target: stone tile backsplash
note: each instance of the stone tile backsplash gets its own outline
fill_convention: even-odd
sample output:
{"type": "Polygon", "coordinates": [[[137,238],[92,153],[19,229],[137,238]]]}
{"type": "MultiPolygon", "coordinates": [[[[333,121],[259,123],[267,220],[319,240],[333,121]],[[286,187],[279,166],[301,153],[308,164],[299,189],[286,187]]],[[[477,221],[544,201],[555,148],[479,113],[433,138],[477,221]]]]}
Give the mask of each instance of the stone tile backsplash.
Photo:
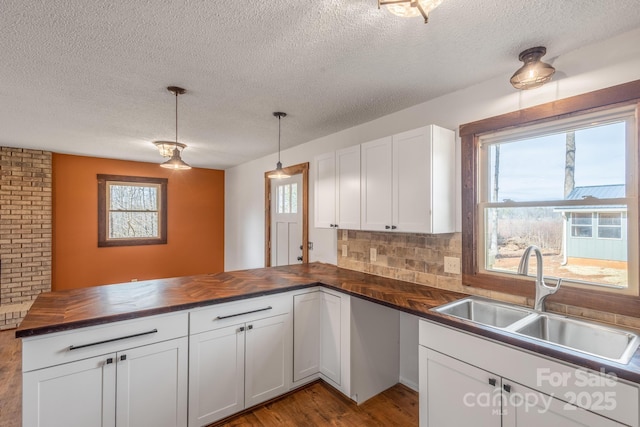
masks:
{"type": "MultiPolygon", "coordinates": [[[[436,235],[346,230],[338,230],[337,251],[338,266],[344,268],[376,275],[469,294],[483,296],[507,302],[523,305],[533,306],[533,301],[525,297],[481,289],[462,285],[462,274],[444,273],[444,256],[461,258],[462,252],[461,233],[441,234],[436,235]],[[371,248],[375,248],[377,253],[375,261],[371,259],[371,248]],[[343,244],[347,249],[346,256],[343,256],[343,244]]],[[[622,327],[640,329],[640,318],[624,316],[602,311],[591,310],[575,306],[570,306],[549,301],[546,308],[550,311],[607,323],[616,324],[622,327]]]]}

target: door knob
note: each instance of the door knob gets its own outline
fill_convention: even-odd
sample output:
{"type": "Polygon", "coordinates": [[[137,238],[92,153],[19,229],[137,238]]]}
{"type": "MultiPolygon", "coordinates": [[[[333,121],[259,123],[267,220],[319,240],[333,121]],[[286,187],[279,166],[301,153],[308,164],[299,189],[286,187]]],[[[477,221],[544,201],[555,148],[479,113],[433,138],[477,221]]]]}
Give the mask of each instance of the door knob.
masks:
{"type": "Polygon", "coordinates": [[[301,262],[303,261],[303,257],[302,256],[298,256],[300,257],[297,257],[297,260],[301,262]]]}

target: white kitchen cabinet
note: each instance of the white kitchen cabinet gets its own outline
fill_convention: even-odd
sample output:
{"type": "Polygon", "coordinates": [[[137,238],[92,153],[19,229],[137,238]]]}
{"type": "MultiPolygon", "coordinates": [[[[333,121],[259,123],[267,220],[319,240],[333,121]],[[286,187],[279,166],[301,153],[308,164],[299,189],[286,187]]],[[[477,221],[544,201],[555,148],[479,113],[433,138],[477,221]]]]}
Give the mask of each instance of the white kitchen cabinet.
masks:
{"type": "Polygon", "coordinates": [[[186,312],[128,321],[23,339],[23,427],[39,426],[127,426],[148,425],[173,427],[187,425],[187,406],[188,320],[186,312]]]}
{"type": "Polygon", "coordinates": [[[315,184],[314,191],[314,225],[318,228],[338,228],[360,230],[360,145],[321,155],[314,158],[314,180],[315,184]]]}
{"type": "Polygon", "coordinates": [[[116,396],[115,353],[29,372],[23,374],[23,426],[53,427],[62,426],[100,426],[104,427],[115,426],[115,404],[116,396]]]}
{"type": "Polygon", "coordinates": [[[350,297],[341,293],[322,288],[317,288],[294,295],[294,385],[300,385],[320,377],[350,398],[350,297]]]}
{"type": "Polygon", "coordinates": [[[470,425],[485,426],[522,427],[547,425],[556,427],[595,426],[605,427],[623,425],[638,427],[639,391],[637,386],[598,372],[560,362],[421,319],[419,325],[419,377],[420,423],[422,427],[470,425]]]}
{"type": "Polygon", "coordinates": [[[449,233],[455,231],[455,157],[454,132],[434,125],[430,125],[366,143],[361,145],[361,229],[375,231],[388,230],[400,232],[435,233],[449,233]]]}
{"type": "Polygon", "coordinates": [[[189,366],[189,425],[193,427],[206,425],[287,392],[291,386],[292,359],[291,294],[257,298],[199,309],[191,312],[191,326],[189,366]]]}
{"type": "Polygon", "coordinates": [[[187,404],[188,338],[181,338],[131,349],[117,353],[116,357],[117,363],[116,423],[118,427],[133,427],[147,425],[158,427],[186,426],[187,404]]]}

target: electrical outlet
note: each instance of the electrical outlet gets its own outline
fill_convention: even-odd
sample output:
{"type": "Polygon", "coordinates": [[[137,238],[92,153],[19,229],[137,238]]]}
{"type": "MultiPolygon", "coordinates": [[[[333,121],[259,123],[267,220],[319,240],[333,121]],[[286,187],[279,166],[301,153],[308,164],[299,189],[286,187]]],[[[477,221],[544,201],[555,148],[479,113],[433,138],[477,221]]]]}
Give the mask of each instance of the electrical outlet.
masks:
{"type": "Polygon", "coordinates": [[[348,249],[346,248],[348,248],[346,244],[345,244],[343,245],[342,246],[342,257],[347,257],[348,253],[348,249]]]}
{"type": "Polygon", "coordinates": [[[343,241],[347,241],[348,239],[348,230],[344,229],[346,230],[342,230],[342,239],[343,241]]]}
{"type": "Polygon", "coordinates": [[[376,262],[377,260],[377,250],[375,247],[371,247],[370,250],[370,262],[376,262]]]}
{"type": "Polygon", "coordinates": [[[444,259],[444,272],[446,273],[455,274],[459,274],[461,273],[460,266],[460,258],[456,257],[449,257],[445,256],[444,259]]]}

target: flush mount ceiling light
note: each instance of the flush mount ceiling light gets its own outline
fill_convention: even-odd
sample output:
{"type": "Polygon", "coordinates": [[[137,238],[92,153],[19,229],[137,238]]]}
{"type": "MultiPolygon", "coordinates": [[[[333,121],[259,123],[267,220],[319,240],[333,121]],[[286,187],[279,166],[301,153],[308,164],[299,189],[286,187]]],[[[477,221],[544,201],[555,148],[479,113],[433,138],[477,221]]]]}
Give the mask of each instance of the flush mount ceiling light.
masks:
{"type": "Polygon", "coordinates": [[[520,53],[519,60],[525,64],[516,71],[510,80],[511,84],[517,89],[526,90],[538,88],[550,81],[555,72],[555,68],[549,64],[545,63],[540,60],[546,53],[546,48],[541,46],[528,49],[520,53]]]}
{"type": "Polygon", "coordinates": [[[191,167],[181,159],[181,152],[187,145],[178,142],[178,96],[185,93],[187,91],[181,87],[171,86],[166,89],[175,95],[176,102],[175,111],[175,142],[159,141],[153,142],[159,149],[161,154],[166,157],[171,157],[170,159],[160,165],[160,167],[177,170],[184,170],[191,169],[191,167]],[[166,155],[167,150],[170,150],[170,154],[166,155]]]}
{"type": "Polygon", "coordinates": [[[276,168],[273,172],[268,175],[268,178],[275,179],[281,179],[288,178],[291,176],[284,172],[280,159],[280,155],[281,149],[280,151],[281,137],[281,118],[288,116],[283,112],[274,112],[273,115],[278,118],[278,160],[276,168]]]}
{"type": "Polygon", "coordinates": [[[428,17],[429,13],[441,4],[443,0],[378,0],[378,6],[379,10],[382,5],[386,5],[388,10],[395,15],[402,17],[413,17],[421,15],[423,16],[425,24],[428,23],[428,17]]]}

